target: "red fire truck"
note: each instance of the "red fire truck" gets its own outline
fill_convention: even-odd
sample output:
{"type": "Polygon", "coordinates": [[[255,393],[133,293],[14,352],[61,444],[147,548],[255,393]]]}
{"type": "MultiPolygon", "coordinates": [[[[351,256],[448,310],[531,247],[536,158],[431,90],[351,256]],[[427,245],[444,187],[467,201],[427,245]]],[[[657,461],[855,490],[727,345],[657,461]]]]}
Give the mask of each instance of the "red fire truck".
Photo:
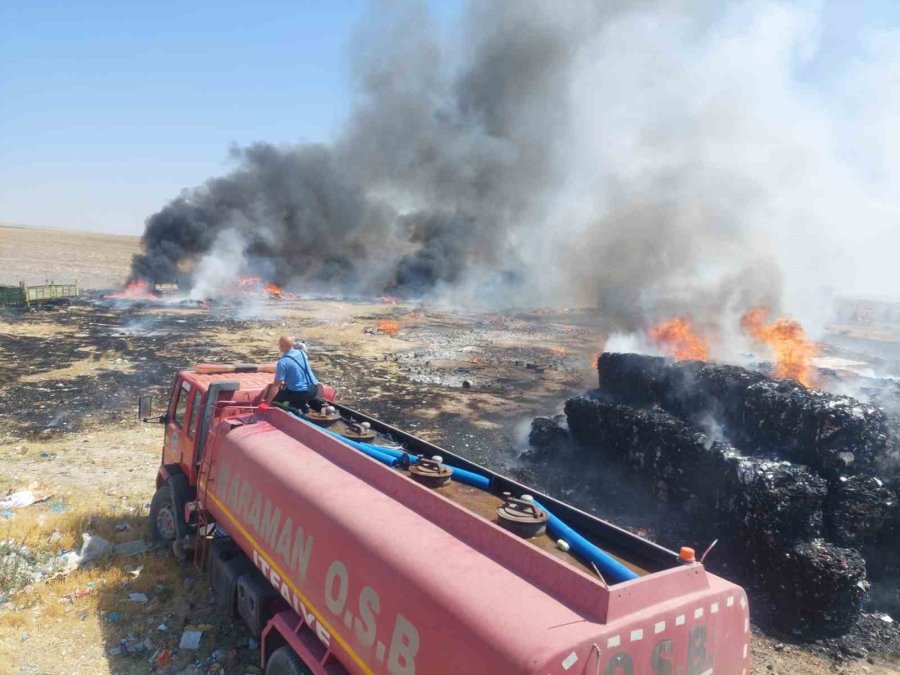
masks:
{"type": "MultiPolygon", "coordinates": [[[[334,391],[326,388],[324,409],[303,414],[265,405],[262,394],[272,379],[272,366],[207,364],[177,373],[165,413],[156,419],[165,424],[165,438],[150,516],[153,534],[208,568],[209,582],[224,610],[240,616],[260,641],[262,666],[268,675],[368,673],[589,675],[750,673],[747,597],[741,588],[708,572],[688,548],[675,553],[371,417],[334,402],[334,391]]],[[[149,419],[150,398],[141,397],[140,415],[149,419]]]]}

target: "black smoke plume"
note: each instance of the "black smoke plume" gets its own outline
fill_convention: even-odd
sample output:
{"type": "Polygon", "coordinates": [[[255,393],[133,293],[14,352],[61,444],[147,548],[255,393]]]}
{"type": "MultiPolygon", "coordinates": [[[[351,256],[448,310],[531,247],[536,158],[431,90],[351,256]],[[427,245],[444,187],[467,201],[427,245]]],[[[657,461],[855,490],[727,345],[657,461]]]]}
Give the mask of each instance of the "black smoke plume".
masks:
{"type": "MultiPolygon", "coordinates": [[[[237,273],[258,274],[289,288],[375,294],[386,292],[503,304],[596,305],[623,328],[634,328],[660,308],[713,313],[730,304],[777,303],[789,248],[772,243],[779,237],[799,240],[828,209],[831,176],[815,167],[836,165],[806,125],[791,92],[795,48],[805,40],[802,11],[786,6],[674,1],[621,2],[494,0],[470,5],[452,39],[440,38],[423,6],[405,2],[374,4],[354,39],[353,70],[357,99],[341,135],[330,145],[274,146],[263,142],[233,151],[236,170],[181,194],[147,220],[142,253],[134,258],[132,276],[157,281],[175,281],[213,295],[218,283],[237,273]]],[[[791,274],[804,279],[822,267],[808,236],[791,274]]]]}

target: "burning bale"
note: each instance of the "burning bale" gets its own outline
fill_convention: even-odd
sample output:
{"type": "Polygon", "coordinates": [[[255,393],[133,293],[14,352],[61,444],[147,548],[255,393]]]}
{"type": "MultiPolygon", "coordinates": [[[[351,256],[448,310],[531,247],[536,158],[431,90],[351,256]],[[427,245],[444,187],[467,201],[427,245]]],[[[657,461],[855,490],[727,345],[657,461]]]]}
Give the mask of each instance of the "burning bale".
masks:
{"type": "Polygon", "coordinates": [[[581,446],[613,456],[655,483],[657,496],[665,501],[681,504],[688,503],[696,493],[702,494],[711,486],[710,477],[718,474],[726,451],[730,449],[726,444],[713,442],[702,432],[674,416],[659,409],[640,409],[608,403],[585,396],[567,400],[565,407],[569,427],[574,438],[581,446]]]}
{"type": "Polygon", "coordinates": [[[868,588],[865,562],[856,550],[836,547],[819,538],[806,542],[799,542],[785,553],[779,565],[768,570],[767,580],[773,597],[779,604],[794,605],[800,610],[795,614],[784,614],[776,607],[775,620],[783,628],[789,628],[797,634],[837,635],[849,630],[859,615],[863,598],[868,588]]]}
{"type": "Polygon", "coordinates": [[[781,546],[821,536],[823,525],[823,509],[827,491],[825,481],[804,467],[785,462],[780,462],[744,457],[730,452],[725,459],[715,502],[719,520],[726,526],[739,528],[741,532],[741,543],[750,551],[764,550],[769,555],[777,553],[781,546]]]}
{"type": "Polygon", "coordinates": [[[657,496],[674,504],[703,506],[697,513],[709,515],[711,526],[740,530],[743,540],[762,538],[754,542],[770,546],[821,536],[823,520],[823,507],[827,491],[825,481],[802,466],[742,456],[727,443],[712,441],[708,435],[676,417],[659,409],[638,409],[581,396],[566,401],[566,412],[570,429],[581,447],[614,456],[654,483],[657,496]]]}
{"type": "Polygon", "coordinates": [[[552,458],[570,449],[571,439],[567,428],[565,415],[556,415],[552,417],[536,417],[532,422],[528,440],[532,449],[525,453],[525,459],[534,462],[552,458]]]}
{"type": "Polygon", "coordinates": [[[887,526],[898,517],[897,497],[879,478],[862,476],[843,476],[831,485],[826,506],[826,517],[829,535],[832,541],[843,546],[850,546],[864,550],[873,547],[883,540],[886,546],[887,526]]]}
{"type": "Polygon", "coordinates": [[[698,535],[721,538],[725,552],[768,595],[772,620],[782,628],[794,630],[807,636],[840,632],[851,626],[859,615],[866,588],[865,563],[857,551],[822,542],[824,511],[828,489],[827,482],[804,466],[742,455],[727,443],[713,440],[709,435],[672,414],[657,408],[642,409],[607,402],[588,395],[567,400],[565,410],[571,434],[584,452],[601,453],[632,468],[653,485],[657,497],[692,514],[698,535]],[[792,592],[783,592],[788,579],[792,592]]]}
{"type": "Polygon", "coordinates": [[[637,406],[658,405],[670,412],[703,426],[713,422],[725,428],[731,442],[748,454],[774,454],[806,465],[833,479],[844,473],[875,474],[897,466],[899,449],[890,432],[889,419],[881,409],[854,399],[807,388],[792,380],[776,380],[739,367],[691,361],[677,362],[662,358],[630,354],[603,353],[599,359],[600,391],[612,400],[637,406]]]}

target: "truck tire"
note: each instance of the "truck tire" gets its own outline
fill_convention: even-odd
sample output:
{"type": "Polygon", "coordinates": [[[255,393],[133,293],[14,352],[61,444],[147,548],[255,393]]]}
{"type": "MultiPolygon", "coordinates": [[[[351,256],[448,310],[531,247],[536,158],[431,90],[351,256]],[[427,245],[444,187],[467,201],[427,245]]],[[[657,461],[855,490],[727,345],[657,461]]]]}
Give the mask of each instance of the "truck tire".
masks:
{"type": "Polygon", "coordinates": [[[151,538],[156,541],[169,542],[174,542],[177,535],[177,528],[176,515],[169,483],[164,483],[156,492],[151,502],[149,518],[150,522],[151,538]]]}
{"type": "Polygon", "coordinates": [[[270,657],[266,666],[265,675],[313,675],[311,670],[307,667],[296,653],[288,646],[282,646],[274,651],[270,657]]]}

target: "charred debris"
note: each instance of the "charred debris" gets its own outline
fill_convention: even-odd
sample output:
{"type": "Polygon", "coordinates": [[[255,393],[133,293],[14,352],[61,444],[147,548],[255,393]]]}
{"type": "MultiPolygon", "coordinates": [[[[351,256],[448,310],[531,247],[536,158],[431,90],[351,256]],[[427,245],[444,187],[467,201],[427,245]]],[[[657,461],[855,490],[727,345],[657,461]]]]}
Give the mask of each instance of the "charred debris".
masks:
{"type": "Polygon", "coordinates": [[[709,565],[749,587],[755,620],[796,638],[810,640],[844,635],[857,630],[861,620],[883,612],[900,613],[900,488],[897,433],[893,419],[878,407],[735,366],[606,352],[598,357],[599,388],[567,400],[564,415],[534,419],[525,460],[530,465],[558,466],[560,462],[626,470],[645,493],[672,514],[673,522],[689,522],[687,533],[696,545],[719,540],[709,565]]]}

